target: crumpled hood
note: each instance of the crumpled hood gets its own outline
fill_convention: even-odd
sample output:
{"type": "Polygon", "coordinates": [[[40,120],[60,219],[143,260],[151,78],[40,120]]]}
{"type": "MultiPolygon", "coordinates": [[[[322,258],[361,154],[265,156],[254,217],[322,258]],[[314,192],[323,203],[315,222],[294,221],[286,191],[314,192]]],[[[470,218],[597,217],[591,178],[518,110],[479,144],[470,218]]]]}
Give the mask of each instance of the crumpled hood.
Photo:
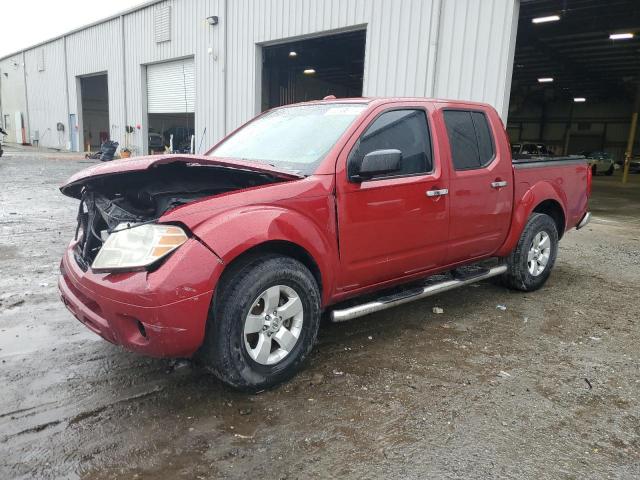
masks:
{"type": "Polygon", "coordinates": [[[80,199],[83,186],[89,181],[102,177],[130,172],[139,172],[152,169],[157,166],[175,163],[181,163],[193,165],[214,166],[226,167],[232,169],[245,170],[269,174],[284,179],[294,179],[301,178],[301,176],[266,165],[238,160],[224,159],[202,155],[168,154],[139,157],[132,159],[121,159],[99,164],[80,171],[73,175],[59,188],[64,195],[80,199]]]}

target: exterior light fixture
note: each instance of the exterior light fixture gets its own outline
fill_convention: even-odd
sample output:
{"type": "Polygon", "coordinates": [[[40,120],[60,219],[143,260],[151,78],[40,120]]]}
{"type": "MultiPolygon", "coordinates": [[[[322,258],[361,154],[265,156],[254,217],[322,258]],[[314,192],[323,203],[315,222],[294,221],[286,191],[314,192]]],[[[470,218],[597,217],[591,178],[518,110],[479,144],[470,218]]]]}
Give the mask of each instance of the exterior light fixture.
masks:
{"type": "Polygon", "coordinates": [[[206,18],[206,19],[209,25],[214,26],[218,24],[219,22],[219,17],[217,16],[210,16],[206,18]]]}
{"type": "Polygon", "coordinates": [[[306,75],[312,75],[316,73],[316,70],[312,68],[306,68],[308,69],[304,69],[303,72],[306,75]]]}
{"type": "Polygon", "coordinates": [[[610,34],[609,38],[611,39],[609,40],[622,40],[635,38],[633,33],[617,33],[615,34],[610,34]]]}
{"type": "Polygon", "coordinates": [[[560,20],[560,16],[556,15],[550,15],[552,16],[548,16],[533,18],[531,22],[535,24],[544,23],[558,21],[560,20]]]}
{"type": "Polygon", "coordinates": [[[296,51],[290,51],[288,55],[288,56],[294,58],[292,57],[297,57],[297,55],[298,55],[296,51]]]}
{"type": "Polygon", "coordinates": [[[550,83],[554,81],[555,80],[551,77],[541,77],[543,78],[538,78],[538,82],[541,83],[550,83]]]}
{"type": "Polygon", "coordinates": [[[586,102],[586,98],[584,97],[576,97],[572,100],[576,103],[582,103],[586,102]]]}

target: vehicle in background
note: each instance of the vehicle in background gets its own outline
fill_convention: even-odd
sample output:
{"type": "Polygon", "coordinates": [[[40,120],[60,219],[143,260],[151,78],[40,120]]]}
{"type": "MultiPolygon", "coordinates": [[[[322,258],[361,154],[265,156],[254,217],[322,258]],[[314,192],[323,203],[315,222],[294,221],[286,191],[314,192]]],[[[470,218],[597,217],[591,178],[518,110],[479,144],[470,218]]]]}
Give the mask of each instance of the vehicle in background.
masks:
{"type": "Polygon", "coordinates": [[[610,153],[601,151],[594,151],[592,152],[586,151],[579,154],[585,157],[592,170],[593,176],[600,172],[610,176],[614,173],[615,167],[615,161],[610,153]]]}
{"type": "Polygon", "coordinates": [[[106,340],[134,351],[158,357],[198,357],[203,365],[229,386],[254,391],[273,386],[295,375],[314,346],[323,310],[334,322],[345,321],[492,277],[500,278],[506,287],[527,292],[542,288],[551,273],[564,232],[587,225],[591,172],[583,157],[526,158],[512,161],[507,135],[497,111],[483,103],[413,98],[362,98],[320,101],[282,107],[264,113],[229,135],[205,155],[158,155],[91,167],[72,176],[61,188],[63,194],[80,200],[76,238],[71,241],[61,261],[59,284],[62,300],[75,317],[106,340]]]}
{"type": "Polygon", "coordinates": [[[528,155],[534,157],[546,157],[553,156],[553,154],[548,148],[545,144],[537,143],[515,143],[511,145],[511,150],[512,156],[517,157],[520,155],[528,155]]]}
{"type": "Polygon", "coordinates": [[[192,128],[180,126],[173,126],[163,132],[164,139],[166,146],[170,144],[171,135],[173,135],[173,153],[190,153],[191,149],[191,138],[194,133],[194,129],[192,128]]]}
{"type": "Polygon", "coordinates": [[[148,140],[148,146],[150,150],[159,151],[164,151],[165,147],[164,139],[162,135],[158,132],[152,129],[149,129],[148,140]]]}

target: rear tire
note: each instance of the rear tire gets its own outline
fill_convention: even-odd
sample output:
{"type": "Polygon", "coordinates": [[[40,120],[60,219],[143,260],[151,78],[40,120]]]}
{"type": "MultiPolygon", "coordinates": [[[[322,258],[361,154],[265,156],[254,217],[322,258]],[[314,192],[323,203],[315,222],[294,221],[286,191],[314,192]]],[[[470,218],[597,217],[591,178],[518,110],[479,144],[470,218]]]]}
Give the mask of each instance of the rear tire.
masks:
{"type": "Polygon", "coordinates": [[[302,263],[292,258],[268,254],[251,257],[232,267],[223,277],[214,300],[203,345],[199,353],[200,359],[204,366],[226,384],[240,390],[257,391],[272,387],[289,379],[301,368],[303,362],[312,349],[316,339],[320,320],[320,292],[314,277],[302,263]]]}
{"type": "Polygon", "coordinates": [[[545,214],[533,213],[530,217],[514,250],[507,258],[508,271],[501,277],[503,284],[509,288],[522,291],[533,291],[542,287],[547,280],[555,263],[558,249],[558,233],[556,225],[552,218],[545,214]]]}
{"type": "Polygon", "coordinates": [[[605,173],[608,177],[609,176],[613,175],[614,171],[614,166],[613,163],[605,173]]]}
{"type": "Polygon", "coordinates": [[[595,176],[597,175],[597,167],[598,166],[594,165],[592,167],[592,175],[595,176]]]}

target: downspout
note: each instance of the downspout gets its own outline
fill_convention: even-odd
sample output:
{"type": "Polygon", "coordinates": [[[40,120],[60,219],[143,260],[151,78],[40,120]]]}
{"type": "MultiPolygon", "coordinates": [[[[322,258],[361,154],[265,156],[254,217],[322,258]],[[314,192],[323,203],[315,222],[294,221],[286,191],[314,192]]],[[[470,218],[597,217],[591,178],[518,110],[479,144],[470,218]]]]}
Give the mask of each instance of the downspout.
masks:
{"type": "Polygon", "coordinates": [[[23,119],[23,144],[30,144],[30,120],[29,107],[27,86],[26,63],[26,58],[25,51],[22,52],[23,68],[24,90],[25,97],[26,119],[23,119]]]}
{"type": "Polygon", "coordinates": [[[227,136],[227,105],[228,101],[227,94],[227,81],[228,59],[227,52],[228,54],[228,38],[227,34],[228,30],[227,26],[229,17],[228,8],[228,0],[224,0],[223,34],[224,38],[223,61],[223,97],[224,95],[223,103],[223,136],[227,136]]]}
{"type": "MultiPolygon", "coordinates": [[[[125,43],[125,26],[124,15],[120,15],[121,35],[121,40],[122,62],[122,83],[123,111],[123,115],[124,125],[120,127],[121,135],[119,139],[120,143],[125,142],[125,138],[127,134],[126,130],[128,123],[127,100],[126,70],[125,43]]],[[[128,145],[124,145],[122,146],[129,147],[128,145]]],[[[147,124],[146,120],[144,123],[147,124]]]]}
{"type": "Polygon", "coordinates": [[[68,137],[68,148],[70,151],[72,147],[71,142],[71,134],[73,126],[69,123],[70,119],[69,92],[68,66],[67,47],[67,38],[66,34],[63,38],[64,69],[65,85],[65,98],[67,118],[64,124],[68,125],[67,137],[68,137]]]}
{"type": "Polygon", "coordinates": [[[436,14],[431,16],[428,55],[426,97],[435,97],[435,88],[438,48],[443,4],[443,0],[435,0],[433,6],[432,12],[436,14]]]}

